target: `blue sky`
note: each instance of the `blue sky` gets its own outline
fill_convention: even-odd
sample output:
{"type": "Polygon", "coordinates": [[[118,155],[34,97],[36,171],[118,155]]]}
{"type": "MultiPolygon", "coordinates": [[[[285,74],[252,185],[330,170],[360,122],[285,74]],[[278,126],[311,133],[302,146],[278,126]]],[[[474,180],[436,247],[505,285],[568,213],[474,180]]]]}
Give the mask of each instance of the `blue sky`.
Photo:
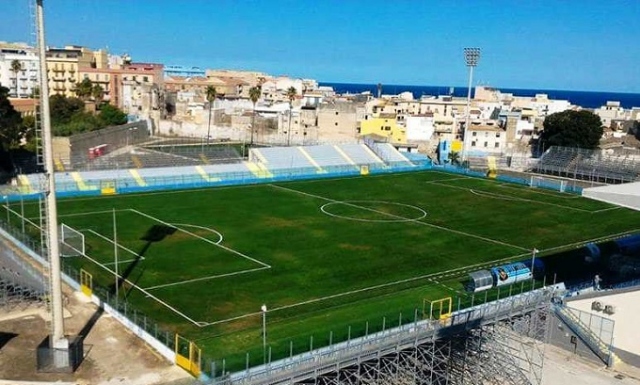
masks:
{"type": "MultiPolygon", "coordinates": [[[[130,53],[134,60],[215,68],[251,69],[278,75],[308,77],[327,82],[373,83],[451,86],[465,86],[468,79],[462,53],[464,47],[477,46],[482,48],[482,56],[474,77],[474,84],[485,84],[501,88],[526,88],[632,92],[640,92],[640,0],[597,0],[567,1],[527,0],[520,1],[342,0],[288,1],[246,0],[44,0],[48,46],[74,44],[97,48],[107,47],[112,54],[130,53]]],[[[29,42],[32,38],[28,3],[35,0],[1,0],[3,21],[0,25],[0,40],[29,42]]]]}

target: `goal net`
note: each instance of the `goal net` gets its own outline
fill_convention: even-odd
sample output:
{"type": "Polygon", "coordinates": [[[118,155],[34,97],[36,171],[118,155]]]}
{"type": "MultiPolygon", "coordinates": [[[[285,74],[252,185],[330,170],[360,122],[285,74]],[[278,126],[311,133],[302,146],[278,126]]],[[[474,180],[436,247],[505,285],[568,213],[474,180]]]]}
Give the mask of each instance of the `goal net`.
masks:
{"type": "Polygon", "coordinates": [[[85,240],[84,235],[79,231],[74,229],[68,225],[62,224],[60,234],[60,256],[65,257],[80,256],[85,255],[85,240]]]}
{"type": "Polygon", "coordinates": [[[530,187],[540,188],[544,188],[558,191],[565,192],[567,185],[567,181],[565,180],[539,176],[531,176],[530,181],[530,187]]]}

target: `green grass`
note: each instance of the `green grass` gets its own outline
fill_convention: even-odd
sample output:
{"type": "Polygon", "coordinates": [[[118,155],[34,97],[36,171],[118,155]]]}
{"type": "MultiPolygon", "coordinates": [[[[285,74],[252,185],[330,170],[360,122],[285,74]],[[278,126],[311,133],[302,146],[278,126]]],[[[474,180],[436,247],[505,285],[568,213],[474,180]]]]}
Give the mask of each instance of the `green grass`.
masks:
{"type": "MultiPolygon", "coordinates": [[[[508,260],[525,260],[534,246],[545,253],[632,230],[640,217],[637,212],[572,195],[437,172],[413,173],[144,194],[59,200],[60,221],[85,233],[88,253],[99,265],[85,258],[65,258],[65,262],[93,273],[95,284],[110,288],[115,277],[103,267],[113,268],[114,259],[112,210],[116,211],[119,272],[129,278],[119,292],[134,306],[168,328],[197,341],[207,355],[216,359],[227,358],[227,369],[243,369],[247,350],[253,364],[262,362],[261,304],[268,305],[268,339],[274,359],[288,354],[292,343],[294,352],[308,350],[312,335],[314,347],[344,339],[350,333],[353,337],[382,327],[412,321],[417,308],[421,314],[424,300],[452,296],[468,306],[471,298],[463,291],[462,284],[466,271],[508,260]],[[183,317],[136,288],[152,288],[148,292],[190,319],[183,317]],[[174,226],[179,230],[169,235],[156,234],[164,226],[174,226]],[[437,275],[453,269],[460,269],[442,278],[437,275]],[[196,327],[191,321],[208,324],[196,327]],[[140,252],[144,258],[133,262],[140,252]]],[[[25,209],[34,217],[37,207],[34,203],[25,209]]]]}

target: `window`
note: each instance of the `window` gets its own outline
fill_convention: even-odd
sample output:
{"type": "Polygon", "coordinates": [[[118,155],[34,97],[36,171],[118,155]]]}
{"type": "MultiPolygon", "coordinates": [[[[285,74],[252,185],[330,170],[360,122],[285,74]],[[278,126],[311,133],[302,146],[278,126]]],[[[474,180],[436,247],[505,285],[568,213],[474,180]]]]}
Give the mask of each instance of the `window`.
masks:
{"type": "Polygon", "coordinates": [[[335,122],[335,126],[338,126],[338,122],[335,122]]]}
{"type": "Polygon", "coordinates": [[[500,134],[501,135],[498,131],[498,133],[496,133],[495,137],[498,138],[500,138],[500,134]]]}
{"type": "Polygon", "coordinates": [[[485,148],[488,147],[488,142],[484,142],[484,146],[485,148]]]}
{"type": "Polygon", "coordinates": [[[497,148],[499,147],[499,143],[497,142],[496,142],[494,147],[497,148]]]}
{"type": "Polygon", "coordinates": [[[339,112],[337,111],[336,110],[335,115],[339,115],[339,112]]]}
{"type": "Polygon", "coordinates": [[[391,127],[389,126],[385,126],[385,131],[390,131],[391,129],[391,127]]]}
{"type": "Polygon", "coordinates": [[[472,136],[475,136],[473,137],[477,136],[477,132],[474,131],[472,134],[472,136]]]}
{"type": "Polygon", "coordinates": [[[472,141],[471,144],[472,147],[475,147],[476,146],[476,142],[474,141],[472,141]]]}
{"type": "Polygon", "coordinates": [[[148,82],[148,76],[144,76],[143,79],[144,82],[148,82]]]}

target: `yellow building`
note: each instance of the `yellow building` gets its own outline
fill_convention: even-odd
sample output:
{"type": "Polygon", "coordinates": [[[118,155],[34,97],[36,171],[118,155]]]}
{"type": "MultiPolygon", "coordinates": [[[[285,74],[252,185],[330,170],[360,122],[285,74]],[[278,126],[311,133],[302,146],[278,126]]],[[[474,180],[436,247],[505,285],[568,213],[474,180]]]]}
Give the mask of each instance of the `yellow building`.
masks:
{"type": "Polygon", "coordinates": [[[73,46],[66,46],[63,48],[48,48],[46,52],[47,75],[49,87],[49,91],[51,95],[57,94],[69,97],[75,96],[74,89],[77,82],[81,81],[79,74],[80,69],[107,69],[107,52],[103,50],[93,51],[85,47],[73,46]]]}
{"type": "Polygon", "coordinates": [[[390,143],[405,144],[407,143],[406,134],[406,128],[398,123],[396,114],[384,113],[372,116],[368,116],[363,120],[360,121],[360,125],[359,132],[361,136],[368,135],[375,135],[387,138],[390,143]]]}

